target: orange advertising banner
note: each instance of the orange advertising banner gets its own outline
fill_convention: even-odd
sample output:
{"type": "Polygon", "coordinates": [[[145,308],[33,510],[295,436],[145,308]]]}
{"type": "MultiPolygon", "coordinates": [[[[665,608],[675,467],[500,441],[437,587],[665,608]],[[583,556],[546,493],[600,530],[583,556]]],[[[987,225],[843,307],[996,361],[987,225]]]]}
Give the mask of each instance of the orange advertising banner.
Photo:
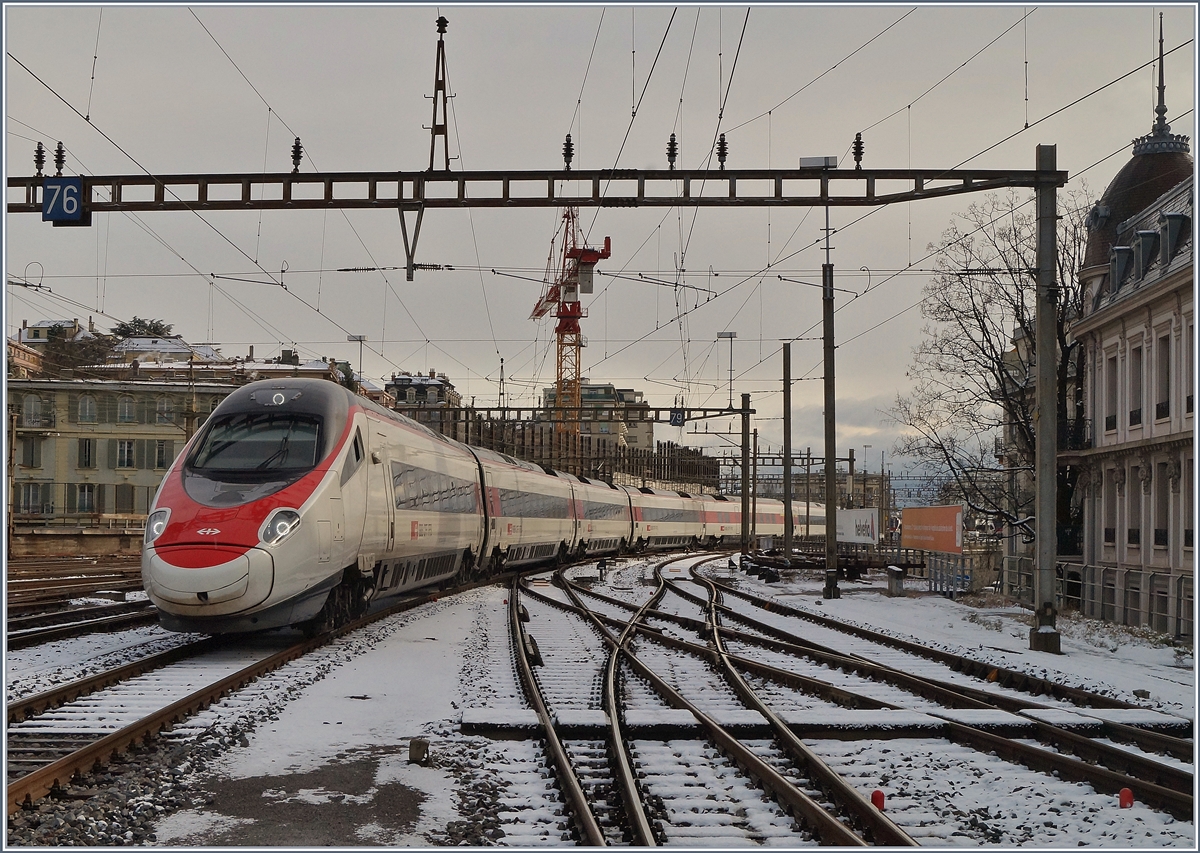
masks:
{"type": "Polygon", "coordinates": [[[901,546],[905,548],[921,549],[945,553],[962,554],[962,522],[963,510],[961,505],[937,506],[904,508],[902,512],[901,533],[901,546]]]}

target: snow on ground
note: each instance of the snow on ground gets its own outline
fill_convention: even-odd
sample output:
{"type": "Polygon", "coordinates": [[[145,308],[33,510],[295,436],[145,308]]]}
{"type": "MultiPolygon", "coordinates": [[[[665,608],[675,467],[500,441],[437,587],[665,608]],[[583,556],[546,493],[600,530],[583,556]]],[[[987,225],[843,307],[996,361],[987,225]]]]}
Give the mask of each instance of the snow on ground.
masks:
{"type": "MultiPolygon", "coordinates": [[[[179,728],[174,735],[181,743],[203,731],[237,730],[228,751],[193,773],[191,784],[209,793],[207,804],[171,814],[157,826],[159,845],[470,845],[555,846],[566,844],[560,808],[537,744],[460,734],[456,727],[464,708],[502,717],[525,708],[508,647],[504,588],[489,587],[436,602],[378,623],[366,638],[338,640],[326,653],[301,659],[226,699],[179,728]],[[427,764],[409,763],[408,745],[414,737],[428,740],[431,759],[427,764]]],[[[1134,689],[1150,690],[1146,707],[1194,718],[1196,683],[1191,661],[1150,636],[1060,617],[1065,655],[1057,656],[1028,650],[1029,614],[1010,606],[970,607],[963,602],[919,594],[921,582],[909,579],[907,598],[886,598],[880,580],[864,583],[842,582],[843,598],[821,601],[821,576],[768,585],[739,574],[738,580],[796,607],[846,618],[865,626],[1070,683],[1106,685],[1115,696],[1135,703],[1134,689]]],[[[1118,813],[1111,799],[1074,786],[1061,802],[1047,802],[1025,820],[1019,791],[997,789],[991,802],[956,803],[955,775],[980,762],[955,763],[945,741],[932,741],[927,755],[918,743],[824,742],[832,761],[852,760],[859,773],[886,774],[888,761],[920,761],[939,784],[936,800],[917,807],[939,823],[994,826],[998,845],[1051,846],[1090,845],[1164,847],[1192,846],[1195,825],[1171,820],[1140,806],[1118,813]]],[[[5,683],[10,696],[31,684],[99,666],[98,658],[125,655],[145,643],[184,638],[150,628],[88,637],[8,654],[5,683]]],[[[629,587],[625,594],[642,593],[640,571],[631,566],[608,576],[629,587]]],[[[755,827],[759,843],[778,843],[767,813],[755,827]]],[[[1018,779],[1024,768],[997,765],[999,779],[1018,779]]],[[[683,843],[693,846],[721,845],[699,833],[683,843]]],[[[905,793],[888,789],[891,804],[901,811],[905,793]]]]}
{"type": "Polygon", "coordinates": [[[6,701],[11,702],[40,693],[67,682],[80,679],[101,671],[200,639],[200,635],[171,633],[154,625],[109,633],[98,633],[36,645],[23,649],[7,651],[5,662],[6,701]]]}
{"type": "MultiPolygon", "coordinates": [[[[1127,702],[1194,719],[1196,702],[1195,663],[1190,649],[1172,647],[1166,637],[1064,613],[1057,618],[1063,655],[1029,650],[1030,612],[1001,602],[982,607],[969,605],[979,599],[952,600],[939,595],[925,594],[926,581],[909,577],[905,582],[906,597],[888,598],[883,578],[870,575],[861,582],[841,581],[839,599],[822,599],[823,574],[811,572],[770,585],[745,574],[735,574],[741,588],[811,613],[843,619],[857,625],[1033,675],[1110,694],[1127,702]],[[1151,698],[1141,701],[1132,691],[1148,690],[1151,698]]],[[[717,579],[729,580],[725,559],[704,568],[717,579]]]]}

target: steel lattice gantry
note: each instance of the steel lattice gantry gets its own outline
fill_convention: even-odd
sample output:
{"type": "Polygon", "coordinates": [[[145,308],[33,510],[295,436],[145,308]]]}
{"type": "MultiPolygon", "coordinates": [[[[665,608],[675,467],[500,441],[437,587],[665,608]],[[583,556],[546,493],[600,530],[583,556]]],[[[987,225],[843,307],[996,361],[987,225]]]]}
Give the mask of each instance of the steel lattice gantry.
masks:
{"type": "MultiPolygon", "coordinates": [[[[78,221],[54,224],[87,225],[92,213],[119,212],[358,208],[398,210],[409,280],[413,280],[417,242],[425,210],[438,208],[687,207],[870,207],[1015,187],[1035,189],[1037,197],[1037,340],[1040,351],[1053,351],[1053,328],[1058,290],[1056,280],[1056,190],[1067,183],[1068,173],[1057,170],[1055,145],[1038,145],[1035,170],[931,169],[836,169],[830,159],[811,167],[792,169],[643,170],[633,169],[522,171],[473,171],[276,173],[80,176],[78,221]],[[410,239],[407,213],[416,216],[410,239]]],[[[1057,442],[1051,358],[1038,364],[1037,470],[1036,521],[1038,554],[1034,596],[1037,609],[1029,643],[1033,649],[1059,652],[1059,635],[1055,628],[1055,475],[1057,442]]],[[[40,175],[8,178],[8,213],[43,213],[43,184],[62,179],[61,170],[53,179],[40,175]]],[[[743,483],[748,481],[748,395],[743,395],[743,483]]],[[[823,266],[826,301],[832,303],[832,263],[823,266]]],[[[832,395],[832,360],[827,353],[827,397],[832,395]]],[[[831,331],[825,349],[832,350],[831,331]]],[[[743,494],[743,516],[749,511],[743,494]]],[[[743,551],[749,546],[743,530],[743,551]]]]}

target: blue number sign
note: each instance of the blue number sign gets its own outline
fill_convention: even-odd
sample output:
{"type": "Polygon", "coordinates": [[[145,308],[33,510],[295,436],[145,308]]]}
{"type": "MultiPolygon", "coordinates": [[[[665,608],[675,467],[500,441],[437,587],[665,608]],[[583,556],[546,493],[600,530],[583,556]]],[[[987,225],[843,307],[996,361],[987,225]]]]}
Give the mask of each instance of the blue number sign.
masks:
{"type": "Polygon", "coordinates": [[[44,179],[42,217],[43,221],[77,221],[82,219],[83,213],[82,195],[83,190],[81,177],[48,177],[44,179]]]}
{"type": "Polygon", "coordinates": [[[672,409],[670,412],[670,426],[683,426],[685,423],[685,412],[681,409],[672,409]]]}

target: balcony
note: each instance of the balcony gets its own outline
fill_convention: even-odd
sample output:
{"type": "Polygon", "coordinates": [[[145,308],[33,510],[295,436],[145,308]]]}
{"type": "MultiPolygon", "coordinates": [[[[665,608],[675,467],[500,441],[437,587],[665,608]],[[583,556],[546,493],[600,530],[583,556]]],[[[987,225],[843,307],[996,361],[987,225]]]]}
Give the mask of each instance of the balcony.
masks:
{"type": "Polygon", "coordinates": [[[1169,418],[1170,414],[1170,405],[1169,400],[1162,402],[1156,403],[1155,410],[1155,416],[1156,420],[1161,420],[1169,418]]]}
{"type": "Polygon", "coordinates": [[[1114,432],[1117,427],[1117,416],[1114,414],[1105,416],[1105,432],[1114,432]]]}
{"type": "Polygon", "coordinates": [[[24,429],[47,429],[54,428],[56,424],[55,412],[52,410],[47,410],[35,415],[29,414],[23,414],[19,422],[19,428],[24,429]]]}
{"type": "Polygon", "coordinates": [[[1142,421],[1142,410],[1140,408],[1130,410],[1129,415],[1129,426],[1132,427],[1141,425],[1142,421]]]}
{"type": "Polygon", "coordinates": [[[1169,542],[1167,529],[1156,529],[1154,531],[1154,547],[1167,547],[1169,542]]]}
{"type": "Polygon", "coordinates": [[[1131,528],[1127,530],[1127,544],[1140,546],[1140,529],[1136,528],[1131,528]]]}
{"type": "Polygon", "coordinates": [[[1080,418],[1069,420],[1058,420],[1058,451],[1075,451],[1088,449],[1092,446],[1091,437],[1091,423],[1089,419],[1080,418]]]}

